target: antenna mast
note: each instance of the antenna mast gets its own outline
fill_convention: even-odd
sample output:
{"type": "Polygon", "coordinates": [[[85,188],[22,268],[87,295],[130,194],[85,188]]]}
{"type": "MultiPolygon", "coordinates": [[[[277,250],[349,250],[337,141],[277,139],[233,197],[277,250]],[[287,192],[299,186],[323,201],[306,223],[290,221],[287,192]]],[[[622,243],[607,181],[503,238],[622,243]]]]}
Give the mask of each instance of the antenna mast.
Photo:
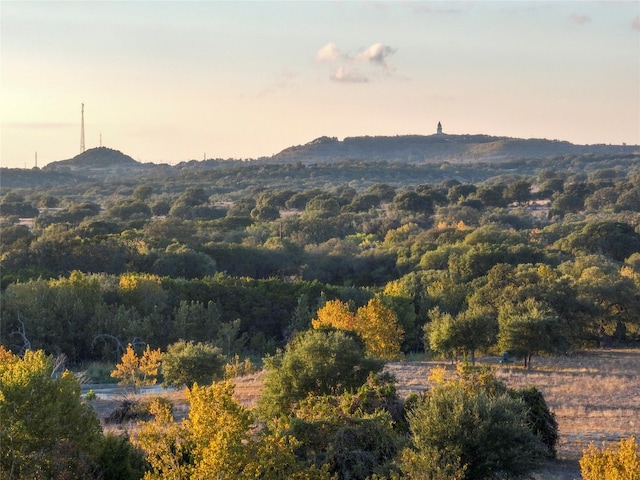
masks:
{"type": "Polygon", "coordinates": [[[80,149],[80,153],[84,153],[85,151],[85,142],[84,121],[84,103],[82,103],[81,116],[81,128],[80,149]]]}

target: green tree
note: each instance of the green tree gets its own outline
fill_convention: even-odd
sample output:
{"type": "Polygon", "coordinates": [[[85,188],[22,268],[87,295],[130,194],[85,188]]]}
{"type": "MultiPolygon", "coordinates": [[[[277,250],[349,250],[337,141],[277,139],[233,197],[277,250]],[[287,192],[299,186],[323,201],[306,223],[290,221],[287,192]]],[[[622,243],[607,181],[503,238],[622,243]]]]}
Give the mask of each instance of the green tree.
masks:
{"type": "Polygon", "coordinates": [[[279,210],[275,207],[267,205],[258,206],[251,210],[250,215],[253,219],[263,222],[271,222],[277,220],[280,216],[279,210]]]}
{"type": "Polygon", "coordinates": [[[104,435],[99,444],[97,456],[99,467],[100,480],[138,480],[142,478],[148,466],[144,460],[144,456],[143,452],[132,444],[127,434],[116,434],[109,432],[104,435]]]}
{"type": "Polygon", "coordinates": [[[489,310],[476,307],[471,307],[457,315],[454,324],[455,336],[465,356],[469,353],[472,365],[475,365],[475,354],[477,350],[487,348],[495,342],[498,326],[496,318],[489,310]]]}
{"type": "Polygon", "coordinates": [[[509,203],[514,202],[518,204],[522,204],[525,203],[531,199],[531,182],[527,180],[519,180],[512,183],[507,186],[504,192],[504,197],[509,203]]]}
{"type": "Polygon", "coordinates": [[[295,404],[309,395],[336,394],[354,390],[364,384],[369,374],[380,371],[383,365],[382,361],[366,358],[364,345],[357,339],[343,331],[319,330],[312,330],[300,334],[293,338],[286,347],[275,355],[264,359],[267,372],[264,382],[264,388],[259,403],[260,412],[267,418],[291,411],[295,404]]]}
{"type": "Polygon", "coordinates": [[[619,262],[623,261],[629,256],[635,252],[640,251],[640,234],[635,231],[634,227],[626,223],[610,221],[600,221],[586,224],[581,230],[573,233],[556,243],[556,247],[580,253],[587,254],[603,255],[611,258],[619,262]]]}
{"type": "Polygon", "coordinates": [[[100,424],[95,412],[81,401],[79,382],[67,370],[60,375],[54,375],[54,361],[42,351],[26,351],[22,358],[0,347],[0,477],[9,480],[44,478],[91,478],[96,467],[96,450],[102,436],[100,424]]]}
{"type": "Polygon", "coordinates": [[[565,328],[564,323],[554,311],[532,297],[519,304],[506,304],[500,307],[498,313],[499,330],[498,335],[498,346],[504,351],[510,352],[523,358],[525,367],[530,368],[532,356],[543,352],[554,353],[566,349],[568,344],[565,334],[565,328]]]}
{"type": "Polygon", "coordinates": [[[449,312],[443,312],[437,307],[429,311],[430,322],[424,325],[424,341],[425,347],[446,357],[453,358],[456,351],[456,347],[454,339],[454,318],[449,312]]]}
{"type": "Polygon", "coordinates": [[[213,275],[216,271],[216,265],[214,260],[208,255],[204,253],[196,251],[182,244],[175,243],[168,246],[159,256],[150,268],[149,271],[154,274],[161,276],[169,276],[175,278],[200,278],[213,275]]]}
{"type": "Polygon", "coordinates": [[[473,306],[454,316],[448,313],[442,313],[439,308],[432,309],[429,313],[431,321],[425,325],[425,334],[424,338],[425,344],[428,348],[443,355],[448,356],[455,352],[460,352],[466,357],[470,355],[471,364],[475,365],[475,354],[477,350],[487,348],[495,342],[498,324],[495,317],[489,309],[473,306]]]}
{"type": "Polygon", "coordinates": [[[190,389],[194,384],[207,385],[213,381],[221,379],[224,374],[224,366],[227,358],[221,353],[221,349],[208,343],[197,343],[181,340],[168,346],[166,351],[162,356],[163,385],[179,388],[185,386],[190,389]]]}

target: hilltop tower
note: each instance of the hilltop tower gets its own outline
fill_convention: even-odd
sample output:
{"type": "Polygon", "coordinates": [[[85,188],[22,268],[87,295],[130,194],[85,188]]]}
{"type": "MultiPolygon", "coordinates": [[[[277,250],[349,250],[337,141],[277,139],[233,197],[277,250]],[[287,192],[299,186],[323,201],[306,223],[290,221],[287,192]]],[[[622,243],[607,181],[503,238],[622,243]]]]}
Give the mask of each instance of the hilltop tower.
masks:
{"type": "Polygon", "coordinates": [[[82,103],[81,110],[81,128],[80,149],[80,153],[84,153],[85,151],[85,142],[84,121],[84,103],[82,103]]]}
{"type": "Polygon", "coordinates": [[[442,130],[442,126],[440,122],[438,122],[437,129],[437,133],[438,135],[442,135],[443,134],[442,130]]]}

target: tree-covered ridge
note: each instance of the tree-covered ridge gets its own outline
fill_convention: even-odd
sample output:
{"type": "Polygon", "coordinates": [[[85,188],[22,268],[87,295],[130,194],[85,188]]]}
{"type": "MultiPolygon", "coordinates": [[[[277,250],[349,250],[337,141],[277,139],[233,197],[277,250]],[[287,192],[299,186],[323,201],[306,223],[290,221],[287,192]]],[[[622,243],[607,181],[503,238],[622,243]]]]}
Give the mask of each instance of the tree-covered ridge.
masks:
{"type": "Polygon", "coordinates": [[[426,162],[432,163],[444,160],[482,162],[500,161],[516,158],[541,158],[565,155],[579,155],[587,153],[602,154],[625,154],[638,152],[638,146],[584,145],[575,145],[565,141],[541,139],[524,139],[474,134],[468,135],[434,134],[436,135],[408,135],[349,137],[339,140],[334,137],[320,137],[304,145],[290,147],[265,160],[275,163],[300,162],[306,163],[325,162],[334,162],[346,159],[363,159],[407,162],[417,164],[426,162]]]}
{"type": "MultiPolygon", "coordinates": [[[[284,344],[293,331],[309,327],[314,314],[329,300],[351,301],[353,313],[376,297],[397,316],[402,352],[430,349],[443,355],[473,355],[478,351],[505,349],[524,356],[602,342],[636,340],[640,238],[637,223],[640,200],[639,175],[632,166],[619,166],[575,174],[547,167],[534,176],[514,175],[477,183],[452,180],[401,187],[380,183],[361,189],[340,182],[330,188],[286,189],[254,188],[227,197],[211,193],[213,187],[157,185],[144,180],[87,185],[81,196],[61,195],[57,189],[29,192],[15,189],[2,196],[0,207],[6,213],[2,233],[3,344],[20,349],[28,342],[51,353],[63,352],[76,361],[114,356],[105,339],[115,337],[121,346],[138,338],[162,348],[177,340],[214,341],[221,326],[238,322],[238,337],[246,336],[245,349],[260,354],[284,344]],[[522,329],[543,328],[547,337],[527,337],[522,329]],[[36,215],[32,227],[16,223],[23,214],[36,215]],[[544,348],[533,350],[513,342],[523,338],[544,348]],[[473,340],[466,332],[485,332],[473,340]],[[304,298],[306,314],[297,310],[304,298]]],[[[622,164],[630,159],[607,159],[622,164]]]]}
{"type": "Polygon", "coordinates": [[[185,189],[185,180],[189,186],[206,186],[224,194],[241,193],[248,188],[262,187],[279,189],[288,188],[304,189],[356,182],[353,186],[361,190],[377,183],[388,183],[392,185],[417,185],[423,183],[435,183],[452,178],[465,182],[479,182],[503,175],[523,174],[536,175],[546,168],[555,168],[568,174],[579,174],[601,169],[616,168],[621,171],[637,170],[638,147],[598,145],[582,146],[544,140],[527,140],[482,136],[455,136],[447,135],[442,138],[435,136],[366,137],[344,140],[338,144],[351,145],[335,152],[314,152],[327,142],[311,143],[302,147],[292,147],[293,155],[288,150],[269,158],[240,160],[228,159],[193,160],[178,163],[174,165],[141,163],[118,151],[103,147],[91,149],[71,159],[51,163],[43,168],[19,169],[1,168],[2,189],[67,185],[66,190],[76,192],[86,190],[87,186],[77,184],[115,182],[130,183],[132,178],[154,183],[157,192],[163,191],[162,187],[185,189]],[[422,147],[410,147],[414,137],[428,144],[422,147]],[[432,142],[448,146],[444,151],[434,150],[432,142]],[[359,146],[354,151],[352,144],[359,146]],[[199,178],[205,172],[207,177],[199,178]]]}

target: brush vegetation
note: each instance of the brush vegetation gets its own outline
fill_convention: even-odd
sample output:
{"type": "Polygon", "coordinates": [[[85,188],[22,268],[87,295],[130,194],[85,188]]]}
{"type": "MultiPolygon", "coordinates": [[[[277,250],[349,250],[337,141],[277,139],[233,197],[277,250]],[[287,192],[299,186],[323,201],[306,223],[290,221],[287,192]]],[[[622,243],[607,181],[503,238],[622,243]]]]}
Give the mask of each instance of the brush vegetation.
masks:
{"type": "MultiPolygon", "coordinates": [[[[585,381],[578,389],[569,380],[561,360],[590,349],[637,348],[640,337],[640,176],[637,152],[580,152],[552,157],[494,157],[519,145],[509,139],[479,139],[458,158],[400,161],[372,157],[323,161],[225,161],[187,162],[175,167],[142,165],[115,151],[101,151],[108,165],[87,156],[40,171],[4,172],[0,193],[2,228],[0,262],[0,344],[9,359],[0,388],[2,422],[26,431],[3,439],[3,476],[26,478],[68,468],[84,479],[107,474],[106,460],[122,454],[130,478],[174,473],[181,478],[204,478],[205,470],[242,478],[312,475],[345,478],[411,477],[428,464],[432,478],[522,477],[577,441],[566,434],[598,420],[589,395],[607,389],[608,405],[618,406],[607,422],[607,441],[628,431],[621,420],[639,412],[617,393],[626,389],[628,374],[573,372],[585,381]],[[24,391],[36,377],[43,393],[56,388],[47,364],[63,357],[74,371],[93,365],[116,365],[115,376],[136,388],[153,381],[189,386],[189,409],[179,410],[174,420],[162,404],[140,429],[148,438],[94,436],[88,426],[86,439],[76,439],[62,427],[75,425],[60,415],[86,411],[69,374],[61,375],[65,400],[44,393],[42,403],[26,402],[34,419],[48,414],[61,422],[56,434],[65,441],[30,445],[41,427],[12,417],[13,372],[35,367],[39,374],[25,377],[24,391]],[[497,383],[504,382],[503,393],[467,388],[466,383],[425,384],[420,398],[399,395],[412,381],[384,379],[382,364],[418,355],[431,361],[474,364],[481,358],[495,358],[497,383]],[[232,388],[216,381],[253,370],[254,364],[263,365],[264,391],[253,394],[250,405],[234,404],[232,388]],[[502,425],[506,444],[488,448],[489,425],[502,425]],[[230,428],[227,446],[213,440],[216,420],[230,428]],[[480,442],[499,457],[492,459],[475,455],[480,442]],[[63,447],[79,461],[58,465],[63,447]],[[218,410],[193,409],[204,401],[218,402],[218,410]],[[449,426],[424,423],[430,418],[447,419],[449,426]],[[455,432],[450,445],[437,432],[455,432]],[[233,476],[225,458],[238,460],[233,476]]],[[[370,141],[324,139],[286,155],[320,155],[348,145],[366,152],[370,141]]],[[[400,373],[406,363],[387,364],[400,373]]],[[[408,139],[383,139],[388,146],[408,139]]]]}

